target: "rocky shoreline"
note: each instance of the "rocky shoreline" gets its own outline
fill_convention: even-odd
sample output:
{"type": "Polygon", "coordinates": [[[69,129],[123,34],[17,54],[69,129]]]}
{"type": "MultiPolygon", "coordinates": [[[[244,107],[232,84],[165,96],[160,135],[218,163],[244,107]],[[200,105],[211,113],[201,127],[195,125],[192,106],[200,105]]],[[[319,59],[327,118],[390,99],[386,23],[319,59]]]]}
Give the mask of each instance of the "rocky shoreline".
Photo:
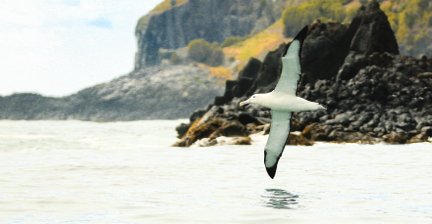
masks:
{"type": "MultiPolygon", "coordinates": [[[[382,142],[401,144],[428,141],[432,136],[432,60],[426,57],[416,58],[399,55],[397,42],[386,16],[376,1],[371,1],[368,5],[361,7],[350,24],[313,22],[305,42],[302,57],[302,66],[303,76],[298,91],[299,96],[326,106],[328,111],[319,111],[294,113],[291,123],[292,128],[288,144],[312,145],[314,141],[375,143],[382,142]]],[[[251,106],[244,108],[239,107],[238,103],[254,93],[268,92],[274,89],[281,67],[280,57],[288,45],[281,45],[278,49],[268,54],[262,62],[252,58],[236,80],[227,81],[224,95],[215,98],[214,102],[205,109],[194,112],[190,117],[190,123],[178,125],[177,130],[180,139],[174,146],[189,146],[200,139],[207,139],[214,144],[214,140],[221,136],[248,136],[255,133],[268,130],[270,119],[269,109],[251,106]]]]}
{"type": "Polygon", "coordinates": [[[46,97],[36,94],[14,94],[10,96],[0,97],[0,119],[21,120],[77,120],[100,121],[122,121],[152,119],[177,119],[181,117],[186,117],[197,108],[204,106],[211,100],[213,96],[223,92],[223,87],[219,79],[209,76],[207,69],[192,65],[170,65],[168,66],[154,66],[132,72],[108,82],[84,89],[72,95],[58,98],[46,97]]]}

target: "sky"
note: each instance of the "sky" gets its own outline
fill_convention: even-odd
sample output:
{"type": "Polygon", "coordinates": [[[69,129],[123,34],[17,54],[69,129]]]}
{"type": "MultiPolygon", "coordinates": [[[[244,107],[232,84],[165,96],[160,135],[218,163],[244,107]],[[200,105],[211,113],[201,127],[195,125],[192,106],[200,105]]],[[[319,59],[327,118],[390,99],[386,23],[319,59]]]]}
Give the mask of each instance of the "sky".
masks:
{"type": "Polygon", "coordinates": [[[49,96],[64,96],[75,92],[83,88],[107,81],[132,71],[134,64],[134,56],[137,46],[134,32],[136,23],[141,16],[146,14],[162,0],[9,0],[0,0],[0,95],[6,95],[25,92],[37,93],[49,96]]]}

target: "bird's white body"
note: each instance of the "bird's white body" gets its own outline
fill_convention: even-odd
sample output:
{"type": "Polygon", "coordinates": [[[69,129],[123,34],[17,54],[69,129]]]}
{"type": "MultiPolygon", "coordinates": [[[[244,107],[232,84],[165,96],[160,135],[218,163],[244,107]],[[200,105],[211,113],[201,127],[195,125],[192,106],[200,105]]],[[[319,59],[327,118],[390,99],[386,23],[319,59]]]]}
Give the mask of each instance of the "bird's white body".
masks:
{"type": "MultiPolygon", "coordinates": [[[[256,101],[262,106],[270,108],[274,110],[292,112],[310,111],[322,109],[326,109],[323,106],[317,103],[309,101],[303,98],[293,95],[281,92],[273,92],[268,93],[264,94],[256,94],[256,101]]],[[[254,101],[252,99],[252,104],[254,101]]]]}
{"type": "Polygon", "coordinates": [[[272,92],[263,94],[255,94],[245,101],[241,102],[240,106],[247,104],[255,104],[270,108],[271,109],[272,117],[271,127],[269,137],[264,150],[264,162],[267,172],[272,179],[275,175],[277,166],[279,160],[282,155],[289,134],[291,117],[292,112],[311,111],[323,109],[326,108],[317,103],[309,101],[300,97],[296,96],[297,89],[297,85],[300,79],[301,71],[300,60],[301,46],[307,34],[307,25],[297,35],[291,43],[285,55],[281,58],[282,64],[282,69],[280,78],[275,88],[272,92]]]}

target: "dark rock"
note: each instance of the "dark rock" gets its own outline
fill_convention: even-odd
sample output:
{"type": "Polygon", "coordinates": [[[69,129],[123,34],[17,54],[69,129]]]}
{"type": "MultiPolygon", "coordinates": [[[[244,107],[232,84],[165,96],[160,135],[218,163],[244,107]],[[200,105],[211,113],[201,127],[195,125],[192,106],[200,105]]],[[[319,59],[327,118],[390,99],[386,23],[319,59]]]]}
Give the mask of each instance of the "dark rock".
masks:
{"type": "Polygon", "coordinates": [[[235,136],[247,136],[248,134],[246,127],[239,122],[233,121],[235,122],[227,122],[222,125],[218,130],[217,135],[228,136],[226,137],[235,136]]]}
{"type": "MultiPolygon", "coordinates": [[[[178,142],[175,143],[174,146],[183,147],[187,147],[193,144],[198,140],[203,138],[207,138],[214,139],[221,136],[246,136],[251,133],[249,133],[244,125],[237,121],[230,121],[223,118],[208,116],[211,114],[206,114],[200,119],[196,120],[178,142]]],[[[214,113],[213,111],[209,111],[210,113],[214,113]]]]}
{"type": "Polygon", "coordinates": [[[232,144],[237,145],[251,145],[251,143],[252,139],[248,136],[244,137],[237,137],[233,139],[232,144]]]}
{"type": "Polygon", "coordinates": [[[191,123],[203,116],[206,112],[205,110],[198,110],[194,111],[191,115],[189,119],[191,123]]]}
{"type": "Polygon", "coordinates": [[[302,132],[302,135],[306,137],[305,138],[317,141],[330,141],[334,139],[329,139],[329,135],[331,131],[332,131],[331,126],[325,125],[320,125],[316,123],[309,124],[311,125],[306,126],[302,132]]]}
{"type": "Polygon", "coordinates": [[[222,105],[227,102],[226,98],[223,96],[216,96],[214,100],[214,105],[222,105]]]}
{"type": "MultiPolygon", "coordinates": [[[[420,59],[398,55],[397,46],[386,17],[374,1],[366,7],[360,10],[349,27],[334,23],[316,23],[312,25],[304,44],[302,59],[303,80],[298,87],[298,96],[327,106],[327,111],[317,111],[293,113],[291,124],[291,131],[300,131],[301,135],[290,135],[293,139],[292,144],[320,141],[373,143],[379,141],[398,144],[408,142],[427,141],[429,131],[422,131],[424,127],[432,126],[432,81],[428,74],[432,72],[432,60],[425,58],[420,59]]],[[[228,94],[224,95],[224,104],[231,106],[221,113],[214,114],[213,119],[232,119],[228,122],[237,120],[246,127],[247,132],[252,133],[262,131],[251,117],[265,123],[270,123],[270,114],[268,109],[254,106],[243,108],[238,107],[238,103],[254,93],[272,91],[279,78],[281,66],[280,57],[288,45],[282,45],[277,49],[268,53],[262,64],[256,63],[255,68],[259,68],[258,74],[254,73],[250,63],[241,73],[241,77],[256,77],[252,86],[249,82],[240,87],[240,78],[232,83],[228,94]],[[248,89],[242,96],[232,94],[235,89],[248,89]],[[241,115],[247,111],[247,117],[241,115]]]]}
{"type": "Polygon", "coordinates": [[[432,126],[426,126],[422,128],[421,128],[420,132],[415,134],[415,135],[408,140],[408,143],[412,143],[425,142],[430,141],[430,138],[432,138],[432,126]]]}
{"type": "Polygon", "coordinates": [[[244,125],[251,124],[249,123],[258,124],[263,124],[260,121],[249,113],[245,112],[246,113],[240,113],[238,117],[239,122],[244,125]]]}
{"type": "Polygon", "coordinates": [[[256,92],[267,92],[272,91],[275,87],[280,75],[280,72],[282,68],[281,59],[280,59],[286,50],[287,45],[282,45],[277,49],[268,53],[264,59],[254,84],[251,89],[247,90],[246,96],[249,96],[256,92]]]}
{"type": "Polygon", "coordinates": [[[287,145],[299,145],[312,146],[314,143],[315,142],[311,140],[304,137],[301,133],[299,134],[290,133],[288,137],[287,145]]]}
{"type": "Polygon", "coordinates": [[[217,145],[250,145],[252,140],[251,139],[249,136],[245,136],[241,137],[231,137],[229,138],[223,137],[208,139],[208,138],[200,140],[197,144],[201,147],[207,147],[217,145]]]}
{"type": "Polygon", "coordinates": [[[387,17],[384,12],[380,9],[379,4],[376,0],[372,0],[366,7],[362,7],[358,12],[350,26],[349,30],[356,30],[351,42],[350,50],[360,54],[369,54],[377,52],[382,53],[387,52],[393,54],[399,54],[399,50],[397,42],[394,34],[388,21],[387,17]]]}
{"type": "Polygon", "coordinates": [[[178,136],[176,137],[181,138],[186,134],[186,133],[190,126],[190,124],[181,123],[181,124],[176,127],[176,132],[177,130],[178,136]]]}
{"type": "Polygon", "coordinates": [[[422,127],[420,132],[426,136],[428,137],[432,137],[432,126],[424,126],[426,127],[422,127]]]}
{"type": "Polygon", "coordinates": [[[253,92],[251,89],[252,88],[259,73],[262,64],[258,59],[252,58],[245,67],[240,73],[238,79],[238,85],[236,85],[234,89],[233,87],[233,91],[232,95],[235,97],[240,97],[245,95],[248,91],[253,92]]]}
{"type": "Polygon", "coordinates": [[[394,144],[405,144],[408,139],[407,135],[405,133],[399,132],[392,132],[383,136],[383,140],[387,143],[394,144]]]}
{"type": "Polygon", "coordinates": [[[350,41],[353,35],[349,30],[347,26],[339,23],[325,23],[317,22],[311,25],[307,38],[305,40],[302,55],[302,63],[303,73],[302,82],[313,83],[318,80],[323,79],[330,79],[335,75],[343,63],[345,58],[349,51],[350,41]]]}
{"type": "Polygon", "coordinates": [[[201,118],[192,123],[186,134],[184,134],[182,138],[174,144],[174,146],[183,147],[187,147],[191,145],[198,140],[204,138],[208,138],[222,126],[225,122],[223,119],[213,119],[201,121],[204,120],[201,118]]]}
{"type": "Polygon", "coordinates": [[[255,58],[251,58],[248,62],[244,69],[240,72],[239,76],[239,80],[246,79],[248,79],[255,80],[258,74],[258,72],[262,64],[259,60],[255,58]]]}

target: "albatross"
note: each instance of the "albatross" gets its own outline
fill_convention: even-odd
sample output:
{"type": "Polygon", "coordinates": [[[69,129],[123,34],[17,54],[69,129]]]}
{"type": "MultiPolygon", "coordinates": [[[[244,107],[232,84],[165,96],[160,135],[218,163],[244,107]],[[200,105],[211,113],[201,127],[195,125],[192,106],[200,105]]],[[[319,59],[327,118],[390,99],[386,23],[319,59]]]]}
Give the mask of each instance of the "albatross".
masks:
{"type": "Polygon", "coordinates": [[[308,26],[305,26],[295,37],[282,57],[282,69],[280,78],[274,90],[268,93],[262,94],[254,94],[248,99],[240,103],[240,107],[249,104],[255,104],[270,108],[272,117],[270,131],[264,152],[264,162],[267,173],[273,179],[276,173],[277,166],[284,149],[289,135],[291,118],[292,112],[311,111],[324,109],[326,108],[317,103],[309,101],[300,97],[296,96],[298,82],[299,82],[301,74],[300,57],[302,45],[308,30],[308,26]]]}

